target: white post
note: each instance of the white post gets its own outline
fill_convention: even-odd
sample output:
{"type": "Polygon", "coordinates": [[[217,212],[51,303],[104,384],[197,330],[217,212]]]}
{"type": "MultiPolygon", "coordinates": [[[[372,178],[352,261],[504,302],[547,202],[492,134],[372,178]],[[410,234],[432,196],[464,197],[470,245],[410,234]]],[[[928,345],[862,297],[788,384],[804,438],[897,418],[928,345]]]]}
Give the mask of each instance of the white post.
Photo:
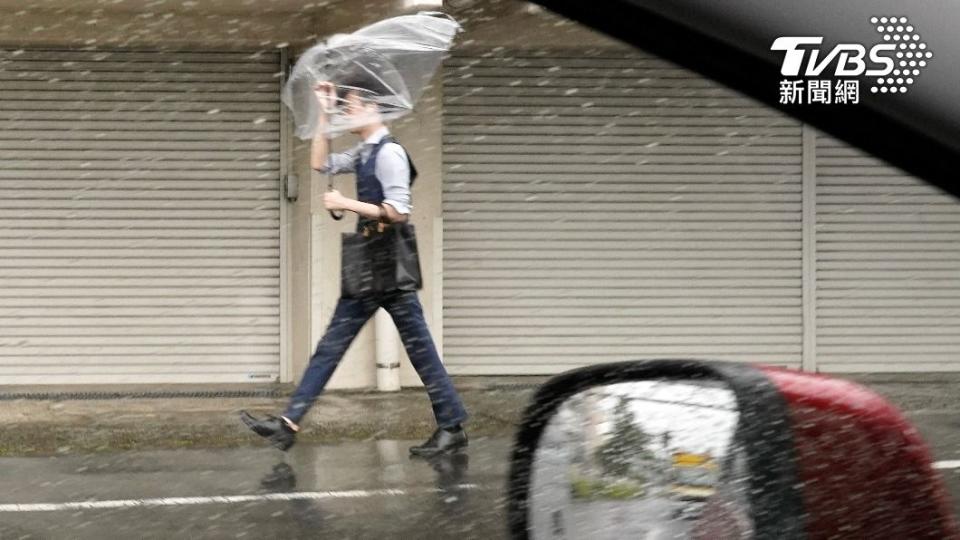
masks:
{"type": "Polygon", "coordinates": [[[400,390],[400,372],[401,344],[399,335],[389,314],[384,309],[379,309],[375,315],[375,339],[376,345],[375,349],[376,363],[377,389],[384,392],[394,392],[400,390]]]}
{"type": "MultiPolygon", "coordinates": [[[[289,280],[289,267],[291,263],[288,249],[291,206],[291,202],[287,197],[287,185],[293,169],[292,149],[290,144],[288,114],[287,108],[281,108],[280,117],[280,180],[279,185],[280,221],[280,356],[279,382],[293,382],[292,358],[290,353],[293,334],[290,329],[292,302],[289,280]]],[[[279,80],[278,95],[282,95],[289,69],[289,47],[282,47],[280,51],[280,71],[282,75],[279,80]]]]}

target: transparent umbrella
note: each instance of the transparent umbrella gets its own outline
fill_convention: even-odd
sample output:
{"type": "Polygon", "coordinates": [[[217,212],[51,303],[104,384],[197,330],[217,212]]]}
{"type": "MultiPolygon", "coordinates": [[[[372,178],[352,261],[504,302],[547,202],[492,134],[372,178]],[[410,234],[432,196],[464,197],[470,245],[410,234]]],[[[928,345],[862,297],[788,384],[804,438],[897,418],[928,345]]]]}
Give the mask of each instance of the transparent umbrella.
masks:
{"type": "Polygon", "coordinates": [[[411,111],[443,59],[460,27],[457,22],[445,14],[434,12],[423,12],[383,20],[349,34],[337,34],[305,51],[295,65],[283,92],[283,101],[293,112],[297,136],[304,140],[319,136],[335,137],[354,128],[363,119],[347,115],[343,107],[345,90],[358,90],[365,99],[378,103],[381,118],[386,121],[396,119],[411,111]],[[320,105],[313,89],[320,82],[331,82],[337,87],[337,106],[330,112],[329,121],[321,132],[317,120],[320,105]],[[350,82],[360,78],[373,82],[361,88],[351,87],[350,82]]]}

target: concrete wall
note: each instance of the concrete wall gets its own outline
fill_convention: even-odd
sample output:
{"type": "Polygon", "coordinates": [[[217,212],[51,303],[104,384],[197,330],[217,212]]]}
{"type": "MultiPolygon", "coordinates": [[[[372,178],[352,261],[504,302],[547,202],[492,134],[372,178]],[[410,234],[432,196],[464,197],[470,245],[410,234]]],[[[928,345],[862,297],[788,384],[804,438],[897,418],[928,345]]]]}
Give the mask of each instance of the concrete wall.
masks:
{"type": "MultiPolygon", "coordinates": [[[[0,9],[0,44],[7,46],[54,47],[143,48],[160,46],[166,48],[195,48],[219,50],[261,48],[272,49],[284,43],[295,43],[316,40],[316,9],[299,12],[256,11],[259,6],[241,11],[231,9],[218,11],[177,8],[162,9],[162,5],[140,9],[128,2],[125,10],[119,5],[83,10],[64,0],[65,7],[36,8],[32,2],[22,2],[25,8],[5,10],[0,9]]],[[[53,1],[40,4],[52,6],[53,1]]],[[[208,1],[195,2],[203,6],[208,1]]]]}
{"type": "Polygon", "coordinates": [[[458,41],[458,48],[486,51],[498,48],[511,49],[528,49],[545,48],[560,49],[609,48],[628,47],[620,42],[589,29],[577,23],[531,4],[510,0],[478,0],[463,8],[451,11],[452,15],[460,21],[465,30],[458,41]]]}

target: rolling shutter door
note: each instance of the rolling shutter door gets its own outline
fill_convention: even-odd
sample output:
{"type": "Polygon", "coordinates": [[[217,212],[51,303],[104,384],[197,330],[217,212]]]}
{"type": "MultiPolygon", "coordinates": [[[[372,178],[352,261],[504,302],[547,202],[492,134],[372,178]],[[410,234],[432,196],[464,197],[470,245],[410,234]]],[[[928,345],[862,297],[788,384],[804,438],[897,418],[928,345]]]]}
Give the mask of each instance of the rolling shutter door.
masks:
{"type": "Polygon", "coordinates": [[[796,122],[683,69],[656,58],[613,51],[594,55],[505,51],[497,55],[453,56],[444,67],[444,356],[453,374],[549,374],[592,363],[659,357],[699,357],[799,366],[801,354],[801,126],[796,122]]]}
{"type": "Polygon", "coordinates": [[[278,55],[243,52],[25,51],[0,51],[0,307],[0,380],[3,384],[161,382],[238,382],[276,379],[279,371],[279,144],[278,55]]]}
{"type": "Polygon", "coordinates": [[[955,371],[960,369],[960,205],[954,197],[833,138],[820,134],[817,141],[817,298],[818,369],[836,372],[875,371],[955,371]]]}

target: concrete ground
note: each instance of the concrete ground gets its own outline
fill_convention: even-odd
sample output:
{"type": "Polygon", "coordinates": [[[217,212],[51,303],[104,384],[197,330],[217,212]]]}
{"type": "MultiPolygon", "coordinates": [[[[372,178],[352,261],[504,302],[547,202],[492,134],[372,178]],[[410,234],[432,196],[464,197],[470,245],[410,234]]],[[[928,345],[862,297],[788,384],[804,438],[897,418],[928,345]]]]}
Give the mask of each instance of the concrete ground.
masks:
{"type": "MultiPolygon", "coordinates": [[[[292,388],[283,386],[203,387],[86,387],[82,388],[0,387],[0,456],[39,456],[107,451],[189,448],[221,448],[251,445],[258,442],[238,421],[238,411],[279,414],[292,388]]],[[[298,441],[328,443],[355,440],[392,439],[418,439],[427,437],[435,427],[429,401],[424,390],[415,388],[393,393],[365,392],[328,392],[321,397],[308,416],[298,441]]],[[[459,378],[455,381],[470,414],[469,433],[476,436],[511,436],[535,387],[546,378],[514,377],[510,378],[459,378]]]]}

